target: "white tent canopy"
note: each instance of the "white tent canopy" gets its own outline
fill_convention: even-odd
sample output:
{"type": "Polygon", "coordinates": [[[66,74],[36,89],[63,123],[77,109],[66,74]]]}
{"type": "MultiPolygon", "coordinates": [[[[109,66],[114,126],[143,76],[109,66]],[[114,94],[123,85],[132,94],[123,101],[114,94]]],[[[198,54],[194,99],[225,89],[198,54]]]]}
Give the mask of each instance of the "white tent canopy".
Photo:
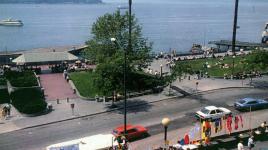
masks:
{"type": "Polygon", "coordinates": [[[97,134],[99,135],[95,135],[83,138],[65,142],[51,145],[46,148],[48,150],[103,150],[108,149],[108,148],[113,146],[118,145],[116,141],[114,141],[115,137],[111,134],[97,134]]]}
{"type": "Polygon", "coordinates": [[[66,61],[73,61],[78,60],[78,57],[68,52],[37,52],[33,53],[24,53],[18,57],[11,61],[14,63],[19,64],[36,63],[49,62],[66,61]]]}

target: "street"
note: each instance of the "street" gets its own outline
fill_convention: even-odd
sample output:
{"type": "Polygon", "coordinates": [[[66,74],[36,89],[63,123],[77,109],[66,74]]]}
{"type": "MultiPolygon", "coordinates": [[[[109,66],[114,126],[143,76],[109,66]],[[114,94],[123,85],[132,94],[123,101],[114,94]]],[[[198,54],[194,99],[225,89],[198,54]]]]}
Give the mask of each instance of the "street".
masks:
{"type": "MultiPolygon", "coordinates": [[[[128,109],[128,123],[135,124],[140,124],[148,127],[150,135],[154,135],[163,132],[162,126],[160,124],[162,117],[168,117],[173,121],[169,127],[170,130],[184,127],[188,125],[192,125],[196,121],[194,117],[194,112],[204,106],[211,105],[222,106],[231,110],[235,113],[239,113],[232,108],[231,105],[236,99],[246,97],[256,97],[261,98],[268,97],[267,90],[263,89],[242,88],[240,89],[230,89],[218,90],[182,98],[175,98],[152,103],[147,103],[141,106],[132,107],[128,109]]],[[[2,134],[0,134],[0,150],[38,150],[43,149],[47,146],[52,144],[66,141],[92,135],[100,133],[111,133],[112,129],[118,125],[123,124],[123,110],[116,111],[92,116],[57,123],[34,128],[25,129],[2,134]]],[[[268,113],[268,110],[264,111],[268,113]]]]}

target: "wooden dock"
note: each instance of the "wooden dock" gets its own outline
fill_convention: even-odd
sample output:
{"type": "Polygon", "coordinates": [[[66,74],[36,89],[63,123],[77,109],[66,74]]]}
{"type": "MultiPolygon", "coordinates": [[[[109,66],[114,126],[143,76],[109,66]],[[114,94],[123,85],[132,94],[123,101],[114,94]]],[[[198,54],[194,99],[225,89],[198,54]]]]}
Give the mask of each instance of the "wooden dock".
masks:
{"type": "MultiPolygon", "coordinates": [[[[268,44],[261,43],[247,42],[236,41],[235,47],[241,49],[248,50],[258,48],[268,48],[268,44]]],[[[226,40],[221,40],[219,41],[211,41],[207,44],[212,44],[216,45],[218,49],[222,49],[220,48],[224,47],[226,48],[227,46],[227,50],[232,47],[232,41],[226,40]]]]}

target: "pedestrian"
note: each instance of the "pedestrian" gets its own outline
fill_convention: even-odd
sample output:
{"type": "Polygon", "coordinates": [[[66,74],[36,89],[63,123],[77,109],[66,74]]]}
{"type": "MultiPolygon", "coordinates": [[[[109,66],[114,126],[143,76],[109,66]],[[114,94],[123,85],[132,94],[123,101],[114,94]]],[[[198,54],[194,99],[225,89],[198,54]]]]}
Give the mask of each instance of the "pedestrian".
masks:
{"type": "Polygon", "coordinates": [[[242,140],[241,139],[237,146],[237,149],[240,150],[244,150],[244,148],[242,140]]]}
{"type": "Polygon", "coordinates": [[[253,138],[254,138],[254,136],[250,136],[248,140],[248,146],[249,150],[250,150],[255,146],[253,138]]]}
{"type": "Polygon", "coordinates": [[[2,116],[5,120],[5,116],[6,116],[4,108],[2,109],[1,110],[1,118],[2,116]]]}
{"type": "Polygon", "coordinates": [[[264,134],[266,130],[266,127],[267,125],[265,120],[262,124],[261,122],[261,127],[260,125],[259,129],[262,135],[263,134],[264,134]]]}

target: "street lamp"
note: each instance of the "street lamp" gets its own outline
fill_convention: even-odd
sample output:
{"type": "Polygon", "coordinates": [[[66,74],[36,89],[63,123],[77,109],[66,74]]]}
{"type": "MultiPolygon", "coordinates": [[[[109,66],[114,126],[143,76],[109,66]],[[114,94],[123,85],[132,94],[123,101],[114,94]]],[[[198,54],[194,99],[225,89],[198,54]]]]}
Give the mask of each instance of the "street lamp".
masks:
{"type": "Polygon", "coordinates": [[[126,93],[126,51],[122,49],[122,48],[120,44],[117,42],[116,38],[112,38],[110,39],[112,43],[113,42],[117,44],[121,51],[122,50],[124,51],[124,71],[123,75],[124,73],[124,78],[123,82],[124,86],[123,89],[124,87],[124,135],[126,135],[127,118],[127,113],[126,109],[127,105],[126,100],[127,102],[126,93]]]}
{"type": "Polygon", "coordinates": [[[170,119],[168,118],[163,118],[162,120],[162,124],[164,127],[164,137],[165,147],[167,144],[167,130],[168,126],[170,123],[170,119]]]}
{"type": "Polygon", "coordinates": [[[232,65],[232,79],[234,75],[234,60],[236,56],[234,55],[231,57],[233,58],[232,65]]]}

